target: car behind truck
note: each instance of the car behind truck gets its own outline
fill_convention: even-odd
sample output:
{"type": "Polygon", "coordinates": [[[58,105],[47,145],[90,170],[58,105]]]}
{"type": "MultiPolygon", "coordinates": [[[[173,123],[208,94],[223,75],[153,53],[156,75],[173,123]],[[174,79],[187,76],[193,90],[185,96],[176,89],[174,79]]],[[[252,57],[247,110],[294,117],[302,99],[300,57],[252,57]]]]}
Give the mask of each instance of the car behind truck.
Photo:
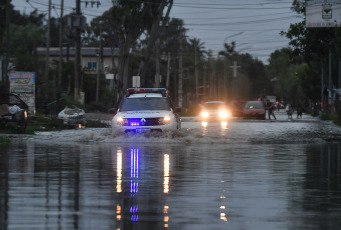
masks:
{"type": "Polygon", "coordinates": [[[20,132],[25,132],[27,123],[27,121],[28,105],[17,95],[12,93],[1,93],[0,96],[0,124],[5,124],[8,122],[17,122],[20,127],[20,132]]]}

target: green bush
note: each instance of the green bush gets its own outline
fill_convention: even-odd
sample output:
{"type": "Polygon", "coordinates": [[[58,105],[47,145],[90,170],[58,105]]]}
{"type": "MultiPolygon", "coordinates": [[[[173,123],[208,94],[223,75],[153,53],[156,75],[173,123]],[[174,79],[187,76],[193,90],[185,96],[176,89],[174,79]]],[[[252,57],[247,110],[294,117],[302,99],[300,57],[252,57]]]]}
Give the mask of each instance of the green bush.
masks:
{"type": "Polygon", "coordinates": [[[0,135],[0,144],[5,143],[10,143],[10,139],[7,137],[1,137],[0,135]]]}

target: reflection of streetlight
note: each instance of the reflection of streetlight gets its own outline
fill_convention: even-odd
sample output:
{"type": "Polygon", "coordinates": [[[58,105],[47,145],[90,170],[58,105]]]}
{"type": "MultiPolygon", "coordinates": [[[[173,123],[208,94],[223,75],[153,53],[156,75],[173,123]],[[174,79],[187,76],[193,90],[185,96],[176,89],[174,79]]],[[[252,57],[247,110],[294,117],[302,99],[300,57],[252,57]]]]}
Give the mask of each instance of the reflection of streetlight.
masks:
{"type": "Polygon", "coordinates": [[[243,33],[243,31],[238,33],[225,37],[224,42],[225,45],[227,39],[233,37],[237,36],[243,33]]]}

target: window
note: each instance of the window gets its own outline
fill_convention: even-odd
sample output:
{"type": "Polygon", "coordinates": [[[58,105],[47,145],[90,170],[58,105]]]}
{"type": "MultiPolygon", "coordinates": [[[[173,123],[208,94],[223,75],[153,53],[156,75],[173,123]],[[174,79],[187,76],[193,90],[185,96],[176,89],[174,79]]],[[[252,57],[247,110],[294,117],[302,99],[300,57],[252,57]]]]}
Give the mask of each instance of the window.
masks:
{"type": "Polygon", "coordinates": [[[120,111],[133,111],[152,110],[166,110],[170,111],[170,106],[168,100],[165,98],[153,98],[149,97],[145,98],[141,98],[125,98],[120,107],[120,111]]]}
{"type": "Polygon", "coordinates": [[[97,70],[97,62],[88,62],[88,69],[91,70],[97,70]]]}

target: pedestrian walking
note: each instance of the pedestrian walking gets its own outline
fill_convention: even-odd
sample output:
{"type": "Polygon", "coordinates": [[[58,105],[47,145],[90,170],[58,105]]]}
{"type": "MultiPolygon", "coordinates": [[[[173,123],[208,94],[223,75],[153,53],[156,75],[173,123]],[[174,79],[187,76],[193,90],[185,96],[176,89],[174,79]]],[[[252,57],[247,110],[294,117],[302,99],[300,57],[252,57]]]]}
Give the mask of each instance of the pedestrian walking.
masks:
{"type": "Polygon", "coordinates": [[[327,110],[328,110],[328,102],[329,92],[327,86],[325,86],[323,92],[322,108],[324,111],[327,110]]]}
{"type": "Polygon", "coordinates": [[[297,118],[302,118],[303,110],[303,106],[302,108],[301,104],[298,104],[297,111],[297,118]]]}
{"type": "Polygon", "coordinates": [[[276,117],[274,113],[275,107],[273,103],[269,101],[271,100],[267,99],[266,103],[266,107],[268,111],[268,119],[271,120],[271,115],[273,116],[276,121],[276,117]]]}
{"type": "Polygon", "coordinates": [[[292,119],[292,115],[293,111],[291,104],[288,103],[285,108],[288,118],[288,119],[292,119]]]}

